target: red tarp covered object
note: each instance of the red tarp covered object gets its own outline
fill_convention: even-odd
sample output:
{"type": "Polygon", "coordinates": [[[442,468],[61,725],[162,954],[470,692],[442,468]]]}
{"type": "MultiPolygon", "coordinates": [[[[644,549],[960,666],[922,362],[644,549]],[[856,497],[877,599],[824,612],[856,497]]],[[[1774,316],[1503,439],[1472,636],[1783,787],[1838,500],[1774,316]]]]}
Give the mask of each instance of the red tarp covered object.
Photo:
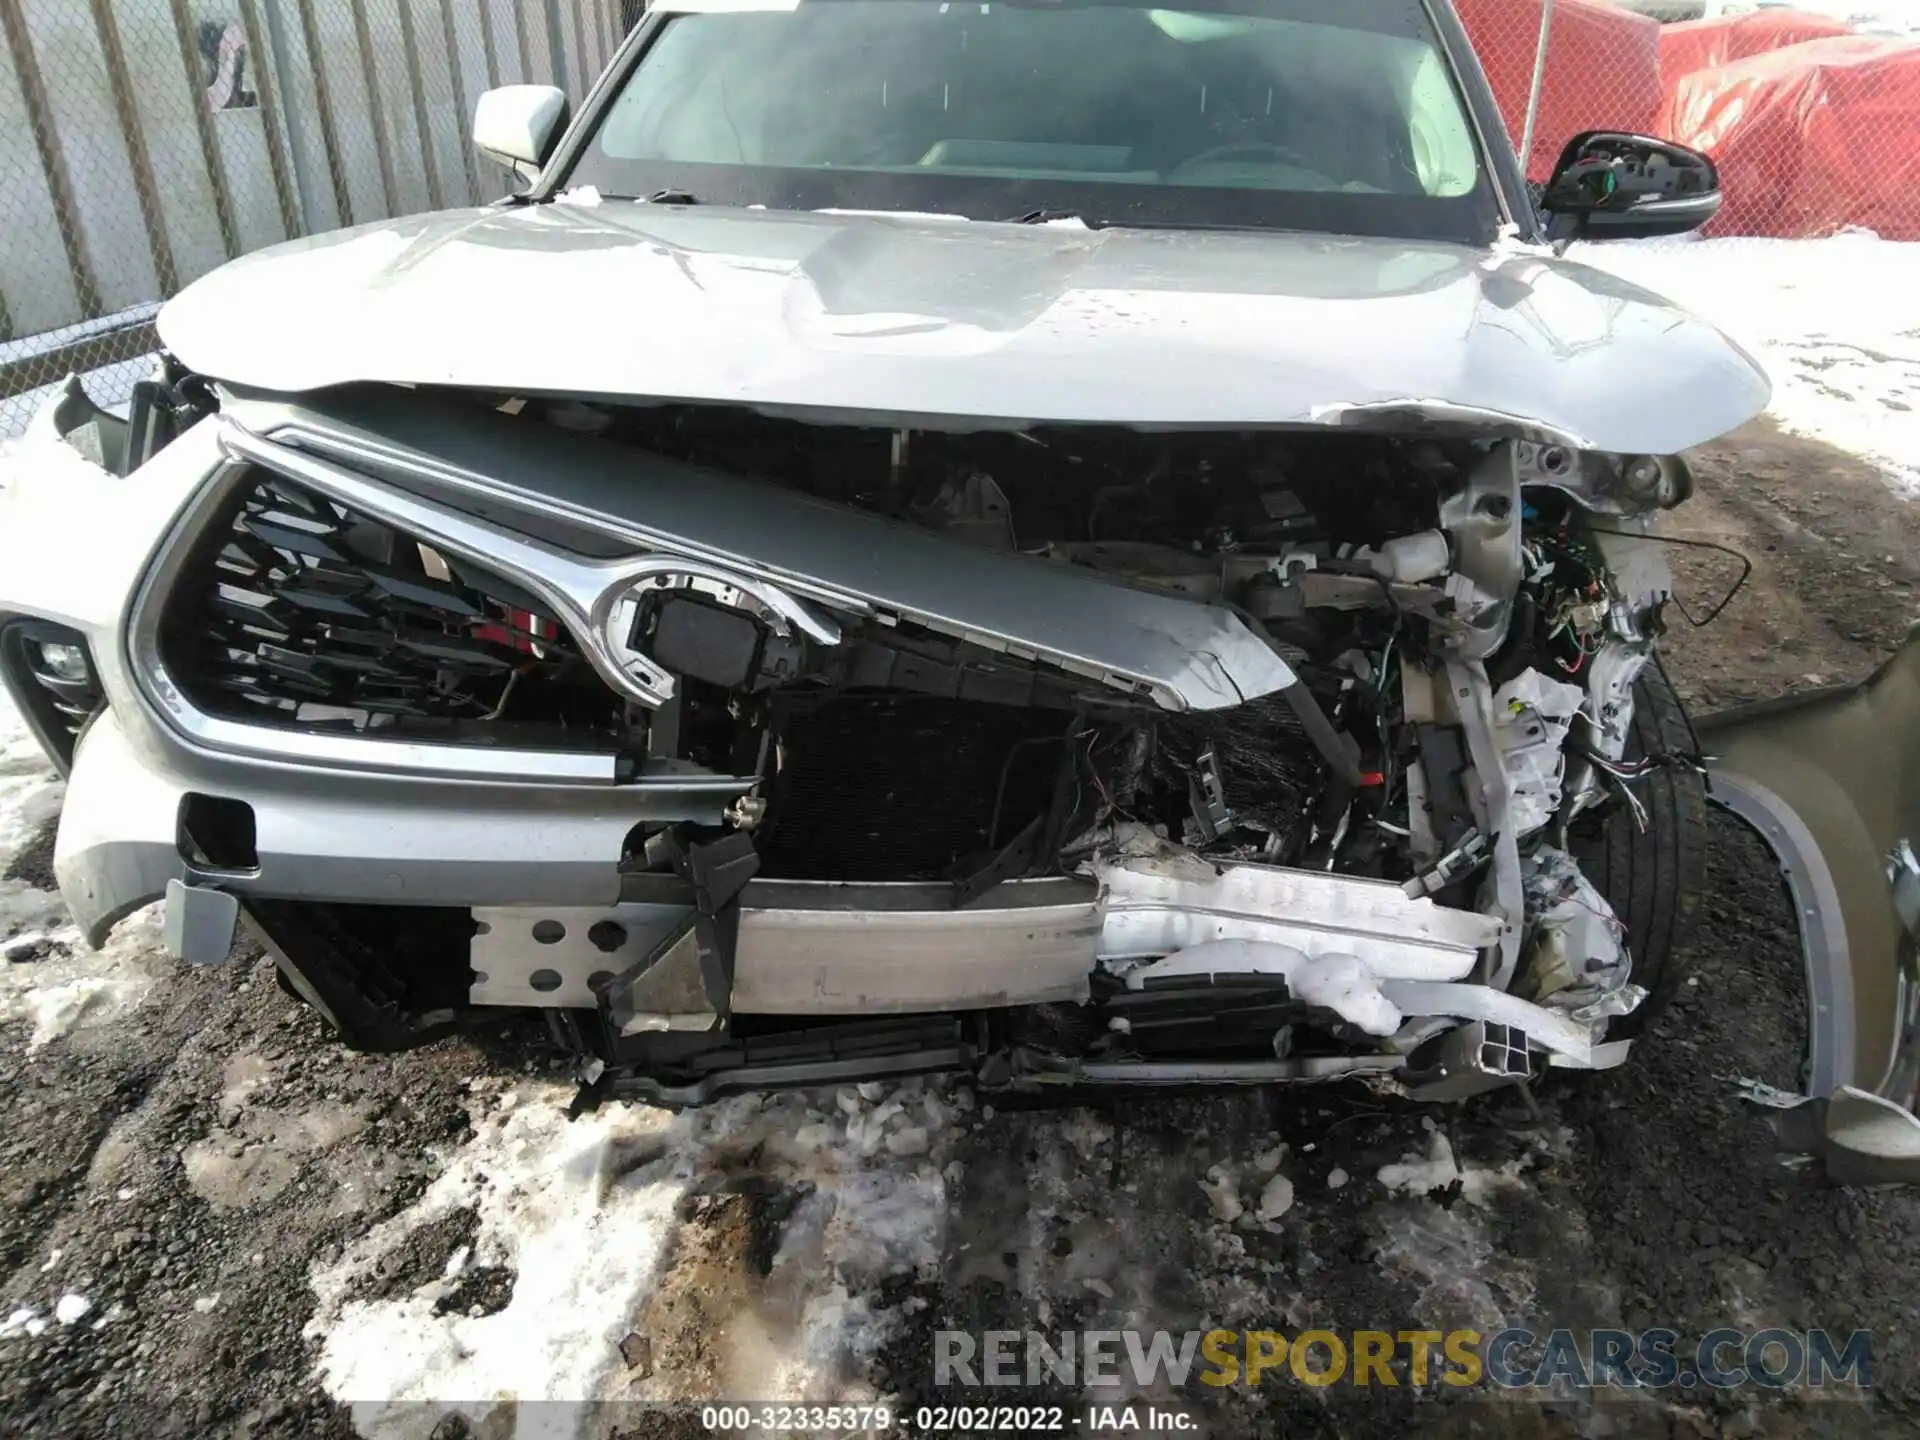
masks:
{"type": "Polygon", "coordinates": [[[1725,204],[1705,233],[1799,237],[1826,234],[1848,226],[1866,227],[1889,239],[1920,239],[1920,44],[1896,37],[1848,36],[1815,40],[1670,79],[1667,96],[1652,126],[1655,133],[1709,153],[1720,168],[1725,204]]]}
{"type": "MultiPolygon", "coordinates": [[[[1661,101],[1660,28],[1656,21],[1596,0],[1556,0],[1533,151],[1525,170],[1530,180],[1545,181],[1569,138],[1583,130],[1605,129],[1647,133],[1661,101]]],[[[1457,0],[1458,13],[1482,63],[1516,150],[1521,140],[1541,20],[1542,0],[1457,0]]]]}
{"type": "Polygon", "coordinates": [[[1847,23],[1827,16],[1792,10],[1767,10],[1733,16],[1663,25],[1660,35],[1660,60],[1663,80],[1669,91],[1678,79],[1694,71],[1717,66],[1811,40],[1852,34],[1847,23]]]}

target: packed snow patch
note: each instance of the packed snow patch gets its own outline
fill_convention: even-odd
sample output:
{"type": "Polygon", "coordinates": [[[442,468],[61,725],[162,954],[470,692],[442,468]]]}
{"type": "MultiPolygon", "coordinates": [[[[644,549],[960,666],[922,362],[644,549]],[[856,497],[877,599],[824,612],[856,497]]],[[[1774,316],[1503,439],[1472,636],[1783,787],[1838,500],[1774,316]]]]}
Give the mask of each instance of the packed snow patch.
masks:
{"type": "Polygon", "coordinates": [[[1244,1212],[1244,1206],[1239,1196],[1237,1177],[1223,1166],[1215,1165],[1208,1170],[1206,1178],[1198,1182],[1216,1218],[1224,1223],[1231,1223],[1239,1219],[1244,1212]]]}
{"type": "Polygon", "coordinates": [[[1409,1155],[1400,1163],[1383,1166],[1376,1177],[1388,1190],[1411,1195],[1425,1195],[1449,1189],[1458,1183],[1460,1197],[1476,1207],[1485,1207],[1494,1194],[1523,1184],[1520,1175],[1524,1162],[1518,1159],[1510,1160],[1495,1168],[1460,1164],[1446,1135],[1436,1129],[1431,1136],[1428,1156],[1409,1155]]]}
{"type": "Polygon", "coordinates": [[[31,1338],[43,1334],[48,1327],[48,1321],[32,1307],[20,1307],[11,1312],[4,1320],[0,1320],[0,1341],[23,1334],[31,1338]]]}
{"type": "Polygon", "coordinates": [[[64,790],[4,688],[0,688],[0,855],[11,856],[19,851],[58,811],[64,790]]]}
{"type": "Polygon", "coordinates": [[[1408,1154],[1402,1162],[1381,1167],[1377,1178],[1391,1193],[1414,1198],[1380,1205],[1372,1213],[1377,1258],[1384,1267],[1408,1279],[1418,1291],[1417,1312],[1447,1326],[1472,1325],[1489,1331],[1531,1311],[1533,1273],[1523,1261],[1496,1247],[1484,1217],[1495,1195],[1525,1192],[1524,1158],[1490,1168],[1459,1161],[1447,1137],[1427,1120],[1430,1136],[1427,1155],[1408,1154]],[[1459,1205],[1444,1197],[1457,1184],[1459,1205]]]}
{"type": "Polygon", "coordinates": [[[144,1001],[160,973],[172,968],[163,946],[161,908],[152,905],[123,921],[101,951],[87,951],[77,930],[65,920],[57,896],[14,882],[0,882],[0,933],[24,916],[39,924],[57,914],[62,922],[43,931],[40,959],[0,965],[0,1021],[24,1021],[31,1025],[30,1051],[80,1030],[98,1028],[114,1022],[144,1001]]]}
{"type": "Polygon", "coordinates": [[[1920,242],[1884,242],[1869,232],[1855,231],[1813,241],[1740,237],[1576,245],[1571,257],[1645,286],[1712,321],[1757,355],[1774,381],[1771,414],[1788,430],[1830,443],[1875,462],[1898,494],[1920,499],[1920,295],[1920,242]]]}
{"type": "MultiPolygon", "coordinates": [[[[888,1276],[937,1273],[947,1215],[945,1156],[959,1108],[935,1086],[910,1082],[872,1102],[856,1091],[743,1097],[682,1115],[618,1104],[569,1122],[565,1087],[530,1082],[505,1092],[475,1089],[474,1134],[415,1205],[316,1265],[310,1278],[318,1303],[307,1333],[322,1344],[319,1369],[328,1392],[353,1407],[355,1426],[368,1437],[414,1433],[419,1414],[387,1403],[428,1401],[479,1422],[498,1407],[502,1434],[570,1435],[589,1422],[587,1410],[512,1407],[518,1402],[678,1398],[671,1375],[631,1371],[620,1344],[643,1328],[650,1300],[684,1248],[699,1246],[686,1217],[700,1196],[726,1195],[744,1172],[799,1198],[783,1222],[759,1310],[729,1314],[725,1334],[707,1337],[707,1351],[726,1355],[715,1381],[741,1399],[858,1400],[857,1374],[903,1318],[872,1299],[888,1276]],[[378,1294],[383,1263],[424,1228],[470,1209],[478,1220],[471,1241],[407,1294],[378,1294]],[[514,1277],[505,1306],[488,1315],[445,1303],[473,1267],[503,1268],[514,1277]]],[[[656,1359],[667,1335],[650,1338],[656,1359]]]]}
{"type": "MultiPolygon", "coordinates": [[[[4,961],[0,963],[0,1020],[30,1023],[32,1050],[79,1029],[97,1027],[121,1016],[145,998],[159,969],[171,968],[161,947],[159,910],[154,907],[128,918],[100,952],[87,952],[58,895],[19,879],[0,881],[0,946],[4,946],[4,961]]],[[[0,689],[0,857],[12,858],[57,814],[64,790],[5,693],[0,689]]]]}
{"type": "Polygon", "coordinates": [[[1257,1208],[1258,1219],[1267,1222],[1277,1221],[1290,1210],[1294,1202],[1295,1191],[1292,1181],[1283,1174],[1275,1174],[1269,1179],[1262,1192],[1257,1208]]]}

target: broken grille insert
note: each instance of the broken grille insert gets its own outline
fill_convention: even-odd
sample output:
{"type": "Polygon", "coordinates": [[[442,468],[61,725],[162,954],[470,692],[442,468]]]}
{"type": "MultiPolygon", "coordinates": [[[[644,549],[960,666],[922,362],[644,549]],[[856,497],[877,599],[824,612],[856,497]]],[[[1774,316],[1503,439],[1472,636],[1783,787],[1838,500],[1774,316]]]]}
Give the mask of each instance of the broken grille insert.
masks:
{"type": "Polygon", "coordinates": [[[249,471],[209,528],[170,600],[162,639],[171,672],[191,699],[211,713],[266,723],[418,735],[450,742],[498,743],[507,731],[570,731],[574,739],[600,741],[620,732],[621,706],[581,656],[572,635],[520,586],[282,476],[249,471]]]}

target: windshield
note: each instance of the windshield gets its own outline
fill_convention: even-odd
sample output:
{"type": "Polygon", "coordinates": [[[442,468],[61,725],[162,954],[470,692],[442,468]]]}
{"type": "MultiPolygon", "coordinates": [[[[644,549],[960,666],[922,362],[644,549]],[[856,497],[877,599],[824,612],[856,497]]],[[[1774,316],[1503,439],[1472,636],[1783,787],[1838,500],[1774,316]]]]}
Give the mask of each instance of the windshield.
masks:
{"type": "Polygon", "coordinates": [[[669,190],[705,203],[946,211],[984,220],[1061,213],[1097,223],[1273,226],[1367,234],[1484,238],[1493,211],[1471,127],[1444,52],[1420,0],[1237,0],[1173,10],[1114,0],[965,4],[947,0],[672,0],[655,8],[648,40],[564,181],[641,199],[669,190]]]}

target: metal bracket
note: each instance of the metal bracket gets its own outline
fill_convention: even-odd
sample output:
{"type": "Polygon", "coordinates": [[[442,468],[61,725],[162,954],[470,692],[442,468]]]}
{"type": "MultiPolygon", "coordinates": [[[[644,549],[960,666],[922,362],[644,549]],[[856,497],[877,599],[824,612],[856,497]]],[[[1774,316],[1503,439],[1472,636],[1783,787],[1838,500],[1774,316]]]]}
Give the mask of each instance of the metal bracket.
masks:
{"type": "Polygon", "coordinates": [[[1887,860],[1887,878],[1892,889],[1895,909],[1903,926],[1910,935],[1920,934],[1920,859],[1909,840],[1902,837],[1894,846],[1887,860]]]}
{"type": "Polygon", "coordinates": [[[226,891],[190,884],[177,878],[167,881],[163,931],[166,948],[175,956],[193,965],[211,966],[222,964],[230,954],[239,915],[239,897],[226,891]]]}
{"type": "Polygon", "coordinates": [[[1472,1021],[1447,1032],[1439,1041],[1439,1053],[1432,1079],[1411,1089],[1412,1098],[1423,1101],[1456,1101],[1529,1079],[1533,1072],[1527,1033],[1516,1027],[1492,1021],[1472,1021]]]}

